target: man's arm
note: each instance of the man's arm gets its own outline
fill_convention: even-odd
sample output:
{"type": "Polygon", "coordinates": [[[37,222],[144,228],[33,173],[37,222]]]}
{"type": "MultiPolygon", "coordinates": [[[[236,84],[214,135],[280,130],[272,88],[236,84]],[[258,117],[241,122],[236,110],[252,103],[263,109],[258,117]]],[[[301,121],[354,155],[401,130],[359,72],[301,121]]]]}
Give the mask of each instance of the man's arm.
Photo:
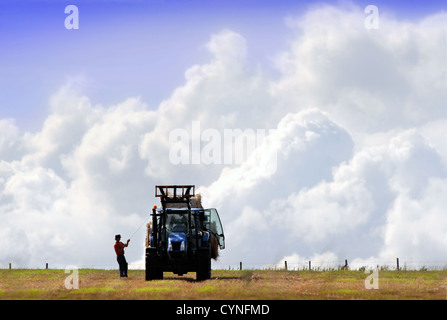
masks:
{"type": "Polygon", "coordinates": [[[126,243],[125,245],[124,243],[124,247],[127,247],[130,241],[130,239],[128,239],[126,243]]]}

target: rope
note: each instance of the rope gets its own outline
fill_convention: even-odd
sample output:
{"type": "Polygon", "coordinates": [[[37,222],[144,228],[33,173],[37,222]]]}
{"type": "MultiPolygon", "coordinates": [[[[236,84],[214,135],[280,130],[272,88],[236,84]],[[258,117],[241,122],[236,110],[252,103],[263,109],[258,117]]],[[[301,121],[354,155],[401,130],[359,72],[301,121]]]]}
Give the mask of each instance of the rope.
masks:
{"type": "Polygon", "coordinates": [[[132,239],[132,238],[139,230],[147,221],[148,219],[147,217],[143,222],[138,228],[132,235],[129,239],[129,240],[132,239]]]}

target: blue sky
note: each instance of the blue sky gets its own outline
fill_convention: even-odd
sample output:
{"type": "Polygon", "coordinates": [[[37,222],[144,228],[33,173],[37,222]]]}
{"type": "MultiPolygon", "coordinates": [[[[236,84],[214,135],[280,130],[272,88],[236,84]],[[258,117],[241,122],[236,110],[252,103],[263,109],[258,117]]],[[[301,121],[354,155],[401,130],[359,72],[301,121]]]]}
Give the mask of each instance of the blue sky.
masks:
{"type": "MultiPolygon", "coordinates": [[[[284,21],[285,17],[296,16],[323,2],[307,1],[258,1],[254,0],[230,1],[217,0],[213,1],[86,1],[11,1],[1,0],[0,5],[0,118],[14,118],[17,124],[25,130],[36,130],[46,114],[49,96],[70,79],[82,79],[84,92],[96,103],[106,104],[115,103],[131,96],[139,96],[152,107],[156,107],[162,99],[167,98],[173,89],[184,82],[184,72],[189,66],[206,61],[210,54],[203,47],[210,35],[226,28],[237,31],[249,41],[248,54],[253,66],[261,66],[265,72],[274,71],[271,61],[278,52],[287,45],[287,27],[284,21]],[[80,12],[80,30],[69,30],[64,29],[65,5],[76,4],[80,12]]],[[[396,1],[373,1],[383,13],[392,14],[399,18],[412,20],[446,8],[446,1],[396,1]]],[[[362,9],[372,1],[354,1],[362,9]]],[[[337,1],[327,1],[323,3],[344,3],[337,1]]]]}
{"type": "MultiPolygon", "coordinates": [[[[251,10],[244,9],[240,11],[233,6],[204,6],[204,1],[196,4],[179,1],[164,3],[138,2],[131,4],[126,3],[98,1],[93,3],[81,1],[78,5],[80,13],[80,29],[69,31],[64,28],[64,5],[60,4],[35,2],[27,5],[8,4],[2,6],[0,20],[2,32],[1,37],[5,49],[0,53],[1,69],[4,75],[1,84],[1,117],[15,117],[19,123],[29,124],[23,110],[35,117],[45,110],[46,98],[70,77],[84,76],[93,82],[86,91],[101,103],[112,103],[133,95],[141,95],[150,105],[155,105],[168,96],[171,90],[183,82],[186,68],[209,58],[207,51],[203,48],[211,33],[227,28],[239,29],[253,38],[253,50],[259,48],[266,50],[265,40],[279,28],[283,28],[280,14],[271,15],[267,9],[255,9],[255,16],[251,10]],[[259,43],[256,48],[256,36],[259,43]]],[[[270,40],[277,41],[271,35],[270,40]]]]}

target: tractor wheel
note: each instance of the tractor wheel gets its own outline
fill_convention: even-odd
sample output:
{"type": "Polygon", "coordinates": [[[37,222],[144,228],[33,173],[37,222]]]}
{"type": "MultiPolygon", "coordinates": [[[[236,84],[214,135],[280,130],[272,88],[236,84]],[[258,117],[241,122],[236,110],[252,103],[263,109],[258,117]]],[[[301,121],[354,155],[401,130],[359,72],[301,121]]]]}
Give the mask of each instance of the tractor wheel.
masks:
{"type": "Polygon", "coordinates": [[[199,256],[199,263],[198,268],[196,272],[196,280],[199,281],[207,280],[211,279],[211,258],[209,248],[208,250],[204,250],[204,252],[201,252],[199,256]]]}
{"type": "Polygon", "coordinates": [[[145,277],[146,282],[147,281],[154,280],[162,280],[163,278],[163,272],[162,267],[160,263],[160,259],[157,254],[155,250],[149,250],[152,248],[147,248],[146,253],[145,277]]]}

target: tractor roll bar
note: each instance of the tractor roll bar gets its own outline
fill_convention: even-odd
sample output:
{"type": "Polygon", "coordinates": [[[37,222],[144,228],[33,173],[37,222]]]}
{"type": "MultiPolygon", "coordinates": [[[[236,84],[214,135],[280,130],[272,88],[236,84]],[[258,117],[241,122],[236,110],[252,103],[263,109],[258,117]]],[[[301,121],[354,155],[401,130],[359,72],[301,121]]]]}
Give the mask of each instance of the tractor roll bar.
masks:
{"type": "Polygon", "coordinates": [[[195,185],[168,185],[162,186],[156,185],[155,188],[155,197],[170,198],[177,199],[175,198],[180,198],[195,197],[195,185]]]}

